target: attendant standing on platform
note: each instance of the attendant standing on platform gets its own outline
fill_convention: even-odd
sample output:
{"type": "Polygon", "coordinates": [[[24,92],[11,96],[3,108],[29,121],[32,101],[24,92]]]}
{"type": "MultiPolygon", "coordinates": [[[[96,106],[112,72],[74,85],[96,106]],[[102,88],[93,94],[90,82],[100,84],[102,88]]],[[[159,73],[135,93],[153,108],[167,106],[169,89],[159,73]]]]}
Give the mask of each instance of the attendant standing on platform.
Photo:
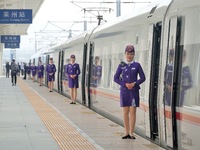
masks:
{"type": "Polygon", "coordinates": [[[9,62],[7,62],[5,67],[6,69],[6,78],[9,78],[10,68],[9,62]]]}
{"type": "Polygon", "coordinates": [[[33,82],[37,81],[35,79],[37,68],[33,62],[33,64],[31,68],[32,74],[32,78],[33,82]]]}
{"type": "Polygon", "coordinates": [[[80,69],[79,64],[75,63],[75,55],[71,55],[70,59],[70,63],[68,64],[66,68],[65,73],[66,74],[68,75],[68,84],[70,89],[70,93],[72,102],[69,104],[76,104],[77,90],[78,86],[79,88],[78,80],[78,76],[80,73],[80,69]]]}
{"type": "Polygon", "coordinates": [[[49,92],[53,92],[53,83],[55,80],[55,76],[56,68],[54,64],[53,63],[53,58],[51,58],[49,59],[49,63],[46,68],[46,69],[48,80],[48,86],[50,90],[49,91],[49,92]]]}
{"type": "Polygon", "coordinates": [[[139,107],[139,91],[140,87],[139,85],[145,81],[145,76],[143,70],[139,62],[134,62],[135,51],[134,46],[130,45],[127,45],[125,49],[125,56],[126,60],[125,62],[121,62],[118,67],[116,72],[114,76],[114,81],[120,85],[121,85],[120,90],[120,105],[123,109],[123,113],[125,132],[125,136],[122,137],[122,139],[135,139],[135,138],[133,134],[135,126],[136,118],[136,108],[139,107]],[[138,74],[140,77],[140,79],[138,79],[138,74]]]}
{"type": "Polygon", "coordinates": [[[16,74],[17,76],[18,65],[16,64],[14,58],[11,65],[11,74],[12,78],[11,83],[12,81],[12,86],[16,85],[17,81],[17,77],[16,74]]]}
{"type": "Polygon", "coordinates": [[[44,71],[44,67],[42,63],[42,61],[40,61],[38,67],[37,66],[38,74],[39,82],[39,86],[42,86],[43,79],[44,71]]]}
{"type": "Polygon", "coordinates": [[[31,79],[31,63],[29,63],[29,65],[27,67],[28,80],[31,79]]]}

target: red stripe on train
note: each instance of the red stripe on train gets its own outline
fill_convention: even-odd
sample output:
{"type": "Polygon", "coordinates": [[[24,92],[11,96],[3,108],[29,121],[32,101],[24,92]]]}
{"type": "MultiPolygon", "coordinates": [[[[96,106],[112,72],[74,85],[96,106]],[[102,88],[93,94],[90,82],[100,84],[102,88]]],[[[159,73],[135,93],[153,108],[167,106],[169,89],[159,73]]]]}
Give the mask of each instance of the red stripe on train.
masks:
{"type": "MultiPolygon", "coordinates": [[[[200,125],[200,117],[197,117],[192,115],[179,112],[176,112],[176,119],[182,121],[198,125],[200,125]]],[[[119,101],[119,97],[120,99],[119,95],[115,95],[103,92],[104,91],[100,91],[96,89],[90,89],[90,93],[97,95],[106,97],[112,99],[116,101],[119,101]]],[[[149,109],[148,105],[147,105],[144,103],[140,102],[140,108],[146,112],[150,110],[149,109]]],[[[165,114],[166,118],[171,119],[171,111],[167,110],[165,110],[165,114]]]]}

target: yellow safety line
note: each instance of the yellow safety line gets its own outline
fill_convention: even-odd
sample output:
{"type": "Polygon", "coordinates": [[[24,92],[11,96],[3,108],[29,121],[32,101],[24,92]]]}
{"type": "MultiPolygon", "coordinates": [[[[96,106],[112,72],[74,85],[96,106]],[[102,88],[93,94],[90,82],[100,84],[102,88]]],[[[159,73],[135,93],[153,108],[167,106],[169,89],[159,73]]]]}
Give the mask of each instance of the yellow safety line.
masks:
{"type": "Polygon", "coordinates": [[[19,80],[18,79],[19,86],[22,90],[30,102],[37,113],[38,115],[46,126],[47,128],[55,139],[62,150],[95,150],[96,148],[83,136],[63,117],[54,109],[37,94],[37,93],[30,89],[30,87],[23,82],[25,81],[19,80]]]}

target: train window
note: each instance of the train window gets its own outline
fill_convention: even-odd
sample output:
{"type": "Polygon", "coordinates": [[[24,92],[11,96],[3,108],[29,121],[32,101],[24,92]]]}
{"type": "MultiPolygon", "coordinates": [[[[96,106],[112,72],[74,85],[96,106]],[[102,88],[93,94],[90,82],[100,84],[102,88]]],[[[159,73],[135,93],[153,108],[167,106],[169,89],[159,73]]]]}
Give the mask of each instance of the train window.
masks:
{"type": "MultiPolygon", "coordinates": [[[[115,74],[118,66],[122,60],[121,60],[118,58],[113,58],[112,61],[113,62],[112,65],[111,75],[113,78],[115,74]]],[[[121,87],[112,80],[114,79],[111,79],[112,89],[115,90],[119,90],[119,87],[121,87]]]]}
{"type": "Polygon", "coordinates": [[[182,64],[181,81],[180,89],[181,89],[179,96],[179,105],[181,106],[185,106],[193,108],[197,109],[195,108],[200,105],[200,76],[200,40],[199,36],[200,28],[199,29],[200,21],[200,8],[194,8],[196,9],[189,10],[186,12],[183,18],[182,23],[182,29],[181,34],[182,32],[181,40],[181,44],[183,47],[183,60],[182,64]]]}
{"type": "Polygon", "coordinates": [[[102,77],[103,75],[102,82],[102,86],[106,88],[109,87],[110,83],[110,81],[111,77],[110,79],[111,74],[110,76],[111,72],[111,60],[109,59],[103,59],[102,63],[103,61],[102,66],[102,77]]]}
{"type": "Polygon", "coordinates": [[[200,88],[200,60],[200,44],[196,45],[196,44],[194,45],[189,45],[184,47],[182,59],[183,59],[182,69],[181,76],[181,89],[179,97],[179,106],[183,106],[184,105],[193,107],[194,106],[198,105],[200,106],[199,94],[200,88]]]}

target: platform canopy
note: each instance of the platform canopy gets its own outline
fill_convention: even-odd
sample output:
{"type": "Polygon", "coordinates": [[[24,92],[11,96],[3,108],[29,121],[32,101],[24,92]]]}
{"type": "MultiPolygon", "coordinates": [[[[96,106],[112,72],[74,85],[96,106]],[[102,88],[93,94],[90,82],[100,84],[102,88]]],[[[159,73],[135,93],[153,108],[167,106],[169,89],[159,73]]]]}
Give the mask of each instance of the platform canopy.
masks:
{"type": "MultiPolygon", "coordinates": [[[[32,18],[34,19],[39,9],[44,1],[45,0],[0,0],[0,9],[32,9],[32,18]]],[[[27,30],[30,24],[0,24],[0,35],[25,35],[27,34],[27,30]]]]}

